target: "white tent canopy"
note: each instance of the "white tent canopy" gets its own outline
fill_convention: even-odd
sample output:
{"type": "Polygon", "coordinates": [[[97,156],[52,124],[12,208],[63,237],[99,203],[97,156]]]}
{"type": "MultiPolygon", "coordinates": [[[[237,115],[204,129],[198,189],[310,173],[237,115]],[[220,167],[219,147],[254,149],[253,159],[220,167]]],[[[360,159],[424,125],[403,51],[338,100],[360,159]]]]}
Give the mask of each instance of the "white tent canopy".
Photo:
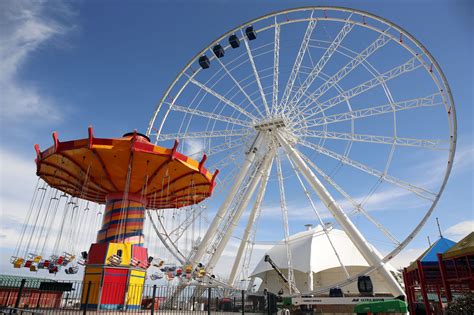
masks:
{"type": "MultiPolygon", "coordinates": [[[[321,225],[290,236],[289,243],[292,259],[292,265],[294,272],[297,286],[301,292],[307,292],[318,287],[329,285],[339,281],[345,279],[345,275],[340,263],[321,225]]],[[[341,230],[332,228],[328,228],[328,234],[343,264],[351,275],[361,272],[369,266],[367,262],[361,255],[345,232],[341,230]]],[[[252,278],[259,278],[263,280],[260,289],[266,288],[273,292],[277,292],[281,288],[285,290],[280,279],[269,263],[262,258],[256,266],[251,275],[252,278]]],[[[274,262],[282,271],[286,275],[288,268],[288,263],[285,243],[281,243],[272,247],[267,253],[274,262]]],[[[389,293],[388,288],[384,283],[383,279],[377,274],[371,275],[375,291],[389,293]]],[[[357,292],[357,284],[351,284],[342,288],[347,292],[357,292]]],[[[397,273],[396,269],[389,265],[389,269],[395,273],[397,273]]]]}

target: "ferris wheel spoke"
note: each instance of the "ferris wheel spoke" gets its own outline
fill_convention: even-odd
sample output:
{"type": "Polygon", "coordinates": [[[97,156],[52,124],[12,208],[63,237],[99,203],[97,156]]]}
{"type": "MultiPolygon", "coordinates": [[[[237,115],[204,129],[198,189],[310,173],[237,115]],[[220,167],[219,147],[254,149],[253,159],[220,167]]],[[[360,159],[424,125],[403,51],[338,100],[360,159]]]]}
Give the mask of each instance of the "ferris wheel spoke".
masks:
{"type": "Polygon", "coordinates": [[[191,76],[187,75],[189,81],[211,95],[212,95],[235,110],[253,120],[257,120],[257,117],[245,110],[240,106],[236,104],[222,95],[212,89],[208,87],[204,84],[198,81],[191,76]]]}
{"type": "Polygon", "coordinates": [[[288,105],[289,106],[288,110],[291,111],[297,104],[304,95],[308,89],[328,62],[344,39],[350,32],[353,28],[355,24],[350,21],[352,14],[347,18],[347,22],[343,26],[341,30],[338,34],[334,39],[328,48],[307,77],[297,91],[293,96],[290,101],[285,104],[285,110],[288,105]]]}
{"type": "MultiPolygon", "coordinates": [[[[166,134],[160,133],[157,142],[161,141],[187,139],[211,138],[230,137],[239,136],[246,136],[251,134],[252,130],[246,129],[232,129],[228,130],[215,130],[209,131],[187,132],[166,134]]],[[[153,135],[155,134],[150,134],[153,135]]]]}
{"type": "Polygon", "coordinates": [[[192,212],[186,216],[186,218],[181,222],[180,222],[178,227],[168,233],[171,235],[176,235],[176,236],[173,242],[175,243],[179,241],[180,238],[184,235],[186,231],[198,218],[205,210],[206,209],[205,207],[201,207],[199,212],[198,213],[194,213],[192,212]]]}
{"type": "Polygon", "coordinates": [[[162,228],[165,232],[165,236],[161,233],[156,225],[150,212],[150,210],[147,210],[146,212],[148,216],[150,223],[154,230],[156,235],[158,236],[162,243],[165,247],[181,264],[185,264],[185,257],[172,241],[170,237],[166,232],[166,229],[163,224],[156,211],[155,210],[156,217],[157,215],[157,220],[160,224],[162,228]]]}
{"type": "Polygon", "coordinates": [[[356,201],[344,190],[329,176],[324,172],[314,163],[305,155],[300,152],[300,154],[304,161],[310,166],[329,184],[337,191],[350,203],[351,203],[355,210],[361,213],[373,224],[390,240],[396,245],[399,246],[401,243],[393,234],[380,223],[363,208],[361,204],[356,201]]]}
{"type": "Polygon", "coordinates": [[[320,126],[324,126],[328,124],[337,123],[354,119],[359,119],[391,113],[399,111],[408,110],[418,108],[444,105],[441,99],[437,100],[437,96],[441,96],[439,92],[425,97],[417,98],[373,107],[341,113],[305,120],[305,125],[310,128],[320,126]]]}
{"type": "Polygon", "coordinates": [[[273,71],[272,102],[272,106],[271,110],[273,114],[278,111],[278,105],[279,83],[279,64],[280,42],[280,26],[277,22],[277,18],[275,16],[275,20],[274,43],[274,56],[273,60],[274,62],[273,71]]]}
{"type": "Polygon", "coordinates": [[[169,105],[171,110],[190,114],[202,117],[207,118],[214,121],[215,120],[229,123],[246,127],[249,127],[252,123],[231,117],[218,114],[190,108],[185,106],[181,106],[176,104],[172,104],[168,102],[165,102],[165,104],[169,105]]]}
{"type": "Polygon", "coordinates": [[[436,194],[423,188],[414,185],[389,175],[385,173],[368,166],[364,164],[351,159],[346,156],[340,154],[318,145],[312,143],[305,140],[300,139],[298,143],[306,147],[314,150],[320,153],[345,164],[378,178],[382,180],[400,187],[404,189],[412,192],[418,196],[422,198],[430,201],[434,201],[437,196],[436,194]]]}
{"type": "Polygon", "coordinates": [[[311,102],[315,102],[331,88],[339,82],[344,78],[362,63],[371,55],[379,49],[385,46],[389,42],[391,38],[384,33],[383,33],[371,44],[361,52],[350,60],[348,63],[341,68],[312,93],[307,96],[300,104],[299,107],[305,108],[310,105],[311,102]]]}
{"type": "Polygon", "coordinates": [[[313,138],[330,139],[361,142],[368,143],[374,143],[392,145],[416,147],[426,148],[440,150],[449,150],[449,142],[436,139],[422,139],[398,137],[384,136],[361,134],[339,132],[335,132],[314,130],[302,130],[298,136],[308,137],[313,138]]]}
{"type": "MultiPolygon", "coordinates": [[[[296,176],[300,185],[312,208],[327,238],[340,265],[344,272],[347,280],[350,276],[350,275],[342,261],[338,252],[332,241],[327,228],[320,215],[303,181],[302,180],[300,175],[298,171],[289,156],[287,155],[288,160],[292,169],[296,176]]],[[[300,156],[304,159],[303,155],[300,156]]]]}
{"type": "MultiPolygon", "coordinates": [[[[262,113],[259,108],[254,102],[249,95],[244,89],[237,79],[234,77],[225,65],[220,59],[221,58],[215,58],[226,73],[231,79],[233,81],[240,91],[247,99],[252,105],[261,117],[265,116],[262,113]]],[[[211,49],[210,49],[212,53],[213,53],[211,49]]]]}
{"type": "Polygon", "coordinates": [[[296,287],[293,267],[292,264],[292,257],[291,250],[289,242],[289,231],[288,212],[285,195],[285,190],[284,186],[282,170],[281,161],[280,157],[276,154],[277,174],[279,187],[280,199],[280,203],[282,214],[284,229],[284,241],[286,249],[287,258],[288,276],[288,285],[290,294],[295,293],[299,293],[298,287],[296,287]]]}
{"type": "Polygon", "coordinates": [[[367,81],[341,93],[334,97],[324,102],[320,103],[321,109],[307,108],[311,106],[307,104],[306,108],[302,108],[296,116],[303,114],[307,120],[308,119],[339,104],[365,92],[386,82],[404,74],[411,72],[423,66],[423,64],[420,60],[420,56],[415,56],[403,64],[398,66],[367,81]]]}
{"type": "Polygon", "coordinates": [[[242,29],[240,31],[245,45],[248,56],[248,58],[251,64],[252,68],[256,81],[265,109],[266,114],[269,115],[270,111],[261,82],[255,62],[254,58],[251,51],[247,38],[244,35],[242,29]]]}
{"type": "Polygon", "coordinates": [[[236,148],[244,144],[245,142],[245,138],[243,137],[239,137],[237,138],[229,139],[224,142],[217,145],[209,148],[203,152],[201,153],[205,153],[208,157],[236,148]]]}
{"type": "MultiPolygon", "coordinates": [[[[308,23],[306,30],[304,35],[296,58],[294,63],[287,83],[283,94],[281,102],[281,106],[286,106],[289,100],[289,97],[293,89],[294,84],[299,73],[301,65],[309,44],[311,36],[318,21],[311,19],[308,23]]],[[[312,11],[311,18],[313,14],[312,11]]]]}

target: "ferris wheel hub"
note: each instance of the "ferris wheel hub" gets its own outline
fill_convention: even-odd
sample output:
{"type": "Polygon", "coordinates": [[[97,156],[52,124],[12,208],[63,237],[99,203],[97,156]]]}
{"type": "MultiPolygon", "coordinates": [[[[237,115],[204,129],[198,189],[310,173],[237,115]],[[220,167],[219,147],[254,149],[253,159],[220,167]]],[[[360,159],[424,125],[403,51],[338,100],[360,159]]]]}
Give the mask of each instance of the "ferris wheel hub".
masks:
{"type": "Polygon", "coordinates": [[[273,118],[263,120],[254,125],[254,128],[259,131],[269,131],[281,128],[286,127],[286,124],[283,118],[279,117],[275,118],[271,117],[273,118]]]}

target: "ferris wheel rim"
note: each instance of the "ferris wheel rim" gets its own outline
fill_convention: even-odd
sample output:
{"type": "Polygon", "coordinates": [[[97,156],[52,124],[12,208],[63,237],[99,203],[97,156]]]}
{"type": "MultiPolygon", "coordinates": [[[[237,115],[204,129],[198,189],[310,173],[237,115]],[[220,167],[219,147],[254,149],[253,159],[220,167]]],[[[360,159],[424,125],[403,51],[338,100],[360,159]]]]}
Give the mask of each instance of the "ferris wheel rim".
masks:
{"type": "MultiPolygon", "coordinates": [[[[449,150],[448,161],[445,172],[438,191],[434,199],[429,201],[432,203],[428,210],[414,229],[395,249],[383,257],[384,263],[389,261],[405,248],[408,244],[418,233],[424,225],[434,210],[444,190],[451,172],[455,154],[457,133],[457,126],[455,106],[454,101],[449,84],[441,68],[436,60],[421,42],[420,42],[408,32],[396,24],[386,19],[365,11],[342,7],[332,6],[309,6],[291,9],[278,11],[270,13],[244,23],[225,33],[212,42],[192,58],[170,84],[156,108],[148,126],[147,135],[150,136],[153,126],[162,106],[165,102],[166,98],[179,80],[191,66],[195,62],[214,45],[229,35],[241,30],[245,27],[259,21],[285,14],[292,12],[318,10],[336,10],[359,14],[376,20],[388,25],[410,39],[425,55],[432,63],[433,67],[440,76],[440,82],[444,89],[445,94],[448,98],[448,102],[450,106],[449,120],[450,126],[450,137],[451,135],[449,150]]],[[[360,274],[371,272],[377,268],[369,267],[360,274]]]]}

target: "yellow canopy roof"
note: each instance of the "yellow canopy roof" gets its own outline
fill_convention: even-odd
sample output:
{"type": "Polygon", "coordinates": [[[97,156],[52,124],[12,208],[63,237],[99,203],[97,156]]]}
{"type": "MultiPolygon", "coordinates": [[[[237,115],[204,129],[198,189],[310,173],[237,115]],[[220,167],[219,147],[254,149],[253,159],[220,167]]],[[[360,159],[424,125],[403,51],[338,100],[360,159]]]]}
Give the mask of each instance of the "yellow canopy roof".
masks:
{"type": "Polygon", "coordinates": [[[54,145],[42,152],[37,144],[35,148],[37,153],[37,174],[51,186],[73,196],[99,203],[105,203],[107,195],[121,193],[137,194],[143,196],[147,201],[147,208],[176,208],[195,204],[210,196],[214,187],[217,170],[212,175],[204,166],[206,156],[199,162],[182,154],[177,151],[178,142],[170,149],[151,144],[147,137],[136,132],[127,134],[120,138],[110,139],[94,138],[92,128],[89,128],[89,137],[84,139],[62,142],[58,140],[57,133],[53,133],[54,145]]]}
{"type": "Polygon", "coordinates": [[[465,237],[461,240],[455,245],[443,254],[443,259],[447,259],[459,256],[466,255],[474,255],[474,232],[471,232],[470,234],[465,237]]]}

